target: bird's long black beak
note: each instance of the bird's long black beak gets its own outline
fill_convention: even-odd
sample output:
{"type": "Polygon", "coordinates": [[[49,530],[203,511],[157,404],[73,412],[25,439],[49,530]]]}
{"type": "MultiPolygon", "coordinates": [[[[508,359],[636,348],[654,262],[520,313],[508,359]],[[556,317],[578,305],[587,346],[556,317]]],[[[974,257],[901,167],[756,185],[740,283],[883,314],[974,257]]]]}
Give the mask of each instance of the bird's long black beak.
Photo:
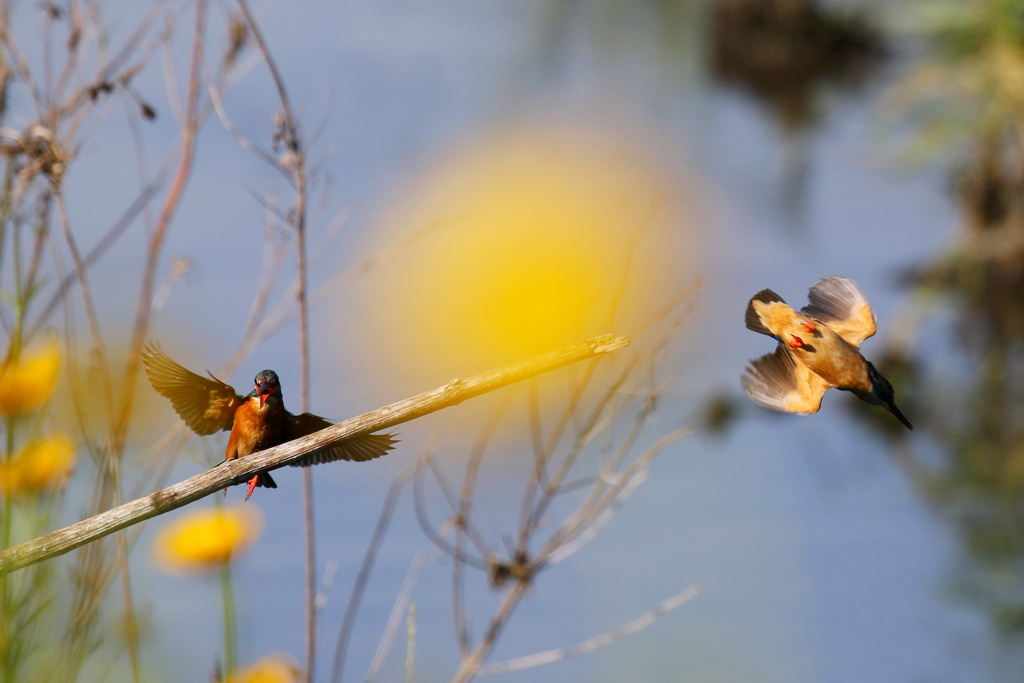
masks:
{"type": "Polygon", "coordinates": [[[913,430],[913,426],[906,417],[901,411],[895,404],[896,403],[890,401],[886,407],[899,419],[901,423],[905,425],[908,429],[913,430]]]}
{"type": "Polygon", "coordinates": [[[264,381],[259,384],[259,390],[260,408],[263,407],[267,396],[271,393],[267,386],[268,383],[264,381]]]}

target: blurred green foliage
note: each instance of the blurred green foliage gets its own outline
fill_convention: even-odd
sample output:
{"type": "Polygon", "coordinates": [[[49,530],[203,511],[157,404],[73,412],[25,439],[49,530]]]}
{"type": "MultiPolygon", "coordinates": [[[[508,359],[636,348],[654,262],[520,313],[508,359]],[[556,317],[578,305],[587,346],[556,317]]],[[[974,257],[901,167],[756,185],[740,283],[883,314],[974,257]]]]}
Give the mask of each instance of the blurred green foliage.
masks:
{"type": "Polygon", "coordinates": [[[784,133],[791,134],[814,127],[822,115],[822,100],[831,91],[856,91],[876,72],[887,52],[882,32],[865,14],[838,9],[808,0],[721,0],[712,14],[711,26],[712,46],[711,71],[719,81],[750,93],[765,106],[784,133]]]}

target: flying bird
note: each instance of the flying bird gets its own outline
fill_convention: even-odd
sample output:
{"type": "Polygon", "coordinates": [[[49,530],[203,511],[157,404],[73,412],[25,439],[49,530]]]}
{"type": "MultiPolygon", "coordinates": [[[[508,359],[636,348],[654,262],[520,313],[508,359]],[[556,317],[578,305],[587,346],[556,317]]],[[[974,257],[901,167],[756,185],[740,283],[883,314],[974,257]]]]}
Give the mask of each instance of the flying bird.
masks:
{"type": "Polygon", "coordinates": [[[875,315],[858,285],[852,279],[836,276],[825,276],[809,290],[809,304],[797,312],[772,290],[764,288],[751,299],[746,310],[745,321],[747,329],[773,337],[779,342],[775,351],[750,362],[742,379],[742,385],[750,399],[759,405],[773,410],[804,414],[818,412],[824,393],[831,387],[851,392],[864,401],[886,408],[910,430],[914,427],[895,404],[893,387],[859,351],[860,344],[876,332],[875,315]]]}
{"type": "MultiPolygon", "coordinates": [[[[331,426],[328,420],[309,413],[295,415],[285,410],[279,378],[273,370],[263,370],[255,376],[253,389],[247,396],[238,395],[232,387],[210,375],[210,379],[192,373],[169,358],[158,344],[149,344],[143,351],[142,357],[149,380],[156,391],[170,400],[175,411],[196,434],[209,435],[222,430],[230,432],[225,458],[225,462],[276,446],[331,426]]],[[[349,439],[306,455],[288,464],[302,467],[339,460],[366,461],[382,456],[392,449],[397,441],[391,434],[370,434],[349,439]]],[[[256,487],[278,488],[269,471],[261,471],[248,480],[247,500],[256,487]]]]}

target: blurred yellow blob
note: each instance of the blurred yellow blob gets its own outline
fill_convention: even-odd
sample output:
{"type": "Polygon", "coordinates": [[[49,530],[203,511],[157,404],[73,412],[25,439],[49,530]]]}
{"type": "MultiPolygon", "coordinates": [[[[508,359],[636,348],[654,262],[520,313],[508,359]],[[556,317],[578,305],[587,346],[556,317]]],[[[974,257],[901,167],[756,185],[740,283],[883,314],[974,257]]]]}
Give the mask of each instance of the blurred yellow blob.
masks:
{"type": "Polygon", "coordinates": [[[262,530],[263,520],[258,508],[250,504],[238,504],[219,508],[198,510],[186,514],[160,531],[154,541],[154,552],[159,565],[167,571],[189,573],[216,569],[250,547],[258,538],[262,530]]]}
{"type": "Polygon", "coordinates": [[[379,289],[372,329],[382,329],[392,357],[404,364],[461,371],[525,357],[599,334],[628,331],[643,320],[644,308],[649,312],[665,301],[655,294],[660,286],[667,294],[674,288],[673,274],[684,270],[677,258],[683,230],[673,215],[672,189],[666,177],[625,145],[605,139],[561,132],[521,131],[488,138],[434,164],[418,188],[388,219],[404,230],[434,224],[438,226],[413,246],[379,289]]]}
{"type": "Polygon", "coordinates": [[[25,447],[8,463],[0,465],[0,490],[7,496],[16,496],[24,494],[37,494],[43,491],[60,489],[70,476],[75,454],[75,444],[71,439],[63,435],[53,435],[31,443],[25,447]]]}
{"type": "Polygon", "coordinates": [[[56,342],[51,342],[41,349],[21,356],[17,361],[3,368],[0,374],[0,414],[17,415],[40,408],[48,401],[54,390],[59,376],[60,360],[59,348],[56,342]]]}
{"type": "Polygon", "coordinates": [[[273,655],[260,659],[256,663],[235,672],[226,683],[297,683],[303,679],[300,669],[295,661],[286,655],[273,655]]]}

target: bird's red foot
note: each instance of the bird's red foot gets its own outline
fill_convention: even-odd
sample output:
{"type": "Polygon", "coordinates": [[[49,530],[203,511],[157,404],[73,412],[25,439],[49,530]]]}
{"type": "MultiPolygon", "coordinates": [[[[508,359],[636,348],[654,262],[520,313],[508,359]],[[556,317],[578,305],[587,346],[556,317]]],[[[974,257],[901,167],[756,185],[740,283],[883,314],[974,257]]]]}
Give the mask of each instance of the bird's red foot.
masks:
{"type": "Polygon", "coordinates": [[[816,330],[815,326],[809,321],[804,321],[802,324],[803,329],[810,334],[815,334],[816,330]]]}
{"type": "Polygon", "coordinates": [[[790,347],[795,349],[800,348],[804,346],[803,340],[799,337],[793,335],[792,340],[789,344],[790,347]]]}
{"type": "Polygon", "coordinates": [[[259,476],[260,475],[256,475],[248,481],[248,489],[246,495],[245,500],[248,500],[253,493],[258,484],[259,476]]]}

